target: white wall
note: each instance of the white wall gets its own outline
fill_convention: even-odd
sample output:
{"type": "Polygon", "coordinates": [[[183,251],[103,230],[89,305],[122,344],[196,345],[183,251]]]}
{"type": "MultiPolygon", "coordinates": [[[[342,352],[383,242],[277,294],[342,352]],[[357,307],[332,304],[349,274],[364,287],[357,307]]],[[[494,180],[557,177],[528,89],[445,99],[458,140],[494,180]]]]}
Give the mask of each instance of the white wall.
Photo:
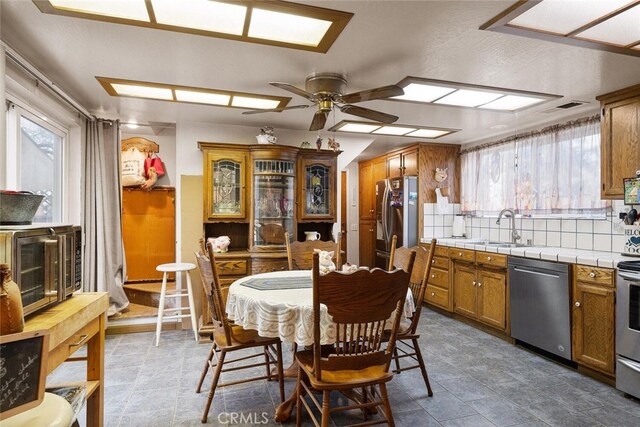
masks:
{"type": "Polygon", "coordinates": [[[357,162],[353,162],[346,167],[347,177],[347,250],[347,262],[354,264],[359,264],[359,233],[358,229],[359,225],[359,199],[358,195],[359,181],[359,170],[357,162]],[[352,230],[355,225],[356,230],[352,230]]]}

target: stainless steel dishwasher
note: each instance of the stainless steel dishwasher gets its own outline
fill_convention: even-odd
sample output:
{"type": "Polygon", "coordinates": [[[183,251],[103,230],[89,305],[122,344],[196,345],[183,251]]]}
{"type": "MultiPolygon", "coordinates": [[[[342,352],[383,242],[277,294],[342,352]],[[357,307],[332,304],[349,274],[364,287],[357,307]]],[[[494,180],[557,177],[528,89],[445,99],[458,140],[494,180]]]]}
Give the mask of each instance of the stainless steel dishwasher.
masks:
{"type": "Polygon", "coordinates": [[[571,360],[570,286],[569,279],[569,266],[566,264],[521,258],[509,257],[509,281],[511,336],[518,340],[549,352],[565,359],[571,360]]]}

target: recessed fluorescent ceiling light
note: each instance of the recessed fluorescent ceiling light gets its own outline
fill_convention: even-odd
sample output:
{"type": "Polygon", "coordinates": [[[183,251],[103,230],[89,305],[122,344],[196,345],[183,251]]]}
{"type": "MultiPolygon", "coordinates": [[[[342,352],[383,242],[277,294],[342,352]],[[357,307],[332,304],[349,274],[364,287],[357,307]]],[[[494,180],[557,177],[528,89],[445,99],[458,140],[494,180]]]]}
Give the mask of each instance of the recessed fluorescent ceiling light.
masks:
{"type": "Polygon", "coordinates": [[[231,104],[233,107],[237,107],[257,109],[268,109],[277,108],[279,104],[279,101],[267,99],[248,97],[238,96],[234,96],[231,104]]]}
{"type": "Polygon", "coordinates": [[[193,91],[181,90],[175,89],[176,101],[220,105],[228,105],[230,97],[229,95],[218,94],[205,92],[193,91]]]}
{"type": "Polygon", "coordinates": [[[405,135],[406,136],[419,137],[430,138],[434,138],[447,134],[452,132],[450,131],[440,130],[428,129],[419,129],[415,131],[405,135]]]}
{"type": "Polygon", "coordinates": [[[439,104],[454,105],[458,106],[475,107],[492,101],[504,95],[499,93],[498,93],[461,89],[460,89],[442,98],[435,101],[435,103],[439,104]]]}
{"type": "Polygon", "coordinates": [[[71,0],[49,0],[52,6],[57,9],[83,13],[129,19],[133,20],[150,22],[149,15],[144,0],[110,1],[105,0],[101,1],[71,0]]]}
{"type": "Polygon", "coordinates": [[[168,100],[173,100],[172,92],[171,89],[147,86],[111,83],[111,85],[117,94],[121,96],[127,96],[168,100]]]}
{"type": "Polygon", "coordinates": [[[511,95],[507,95],[486,104],[478,106],[478,108],[488,109],[503,110],[507,110],[511,111],[515,110],[536,104],[545,101],[545,99],[522,96],[511,95]]]}
{"type": "Polygon", "coordinates": [[[318,45],[333,22],[324,20],[254,8],[251,14],[251,18],[248,35],[250,37],[293,43],[311,46],[318,46],[318,45]]]}
{"type": "Polygon", "coordinates": [[[384,126],[380,128],[372,132],[372,133],[376,134],[397,135],[404,135],[412,131],[416,131],[416,128],[405,127],[389,126],[384,126]]]}
{"type": "MultiPolygon", "coordinates": [[[[570,1],[564,0],[544,0],[510,21],[509,24],[533,29],[561,34],[567,34],[577,29],[630,3],[630,0],[574,0],[570,1]]],[[[637,20],[635,25],[640,27],[637,20]]]]}
{"type": "Polygon", "coordinates": [[[206,0],[152,0],[153,10],[158,23],[163,24],[229,34],[242,35],[247,7],[243,5],[232,4],[206,0]]]}
{"type": "Polygon", "coordinates": [[[575,37],[605,42],[623,46],[636,43],[640,39],[640,4],[582,32],[575,35],[575,37]]]}
{"type": "Polygon", "coordinates": [[[369,133],[381,127],[379,125],[372,125],[353,123],[348,123],[336,129],[343,132],[369,133]]]}
{"type": "Polygon", "coordinates": [[[403,88],[404,92],[404,95],[393,97],[393,99],[410,100],[424,102],[430,102],[454,91],[456,88],[429,85],[416,83],[411,83],[403,88]]]}

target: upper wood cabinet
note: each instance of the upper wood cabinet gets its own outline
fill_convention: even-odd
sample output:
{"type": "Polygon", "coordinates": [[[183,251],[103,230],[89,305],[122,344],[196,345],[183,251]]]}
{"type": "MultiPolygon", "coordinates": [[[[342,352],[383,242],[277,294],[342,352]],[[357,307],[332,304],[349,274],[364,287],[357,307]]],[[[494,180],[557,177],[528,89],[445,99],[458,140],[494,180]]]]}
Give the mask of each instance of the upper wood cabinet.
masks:
{"type": "Polygon", "coordinates": [[[403,176],[418,176],[418,148],[412,148],[407,150],[392,154],[387,156],[387,176],[391,178],[403,176]]]}
{"type": "Polygon", "coordinates": [[[640,169],[640,111],[640,85],[635,86],[596,97],[601,103],[602,110],[601,133],[601,179],[602,185],[601,198],[606,199],[622,199],[624,194],[623,187],[623,178],[636,177],[636,171],[640,169]]]}
{"type": "Polygon", "coordinates": [[[205,221],[246,219],[247,213],[246,204],[247,154],[241,151],[227,150],[206,150],[204,154],[204,217],[205,221]]]}
{"type": "Polygon", "coordinates": [[[335,155],[331,155],[311,154],[301,153],[301,159],[299,163],[299,174],[298,199],[299,221],[334,221],[336,217],[336,178],[337,160],[335,155]]]}

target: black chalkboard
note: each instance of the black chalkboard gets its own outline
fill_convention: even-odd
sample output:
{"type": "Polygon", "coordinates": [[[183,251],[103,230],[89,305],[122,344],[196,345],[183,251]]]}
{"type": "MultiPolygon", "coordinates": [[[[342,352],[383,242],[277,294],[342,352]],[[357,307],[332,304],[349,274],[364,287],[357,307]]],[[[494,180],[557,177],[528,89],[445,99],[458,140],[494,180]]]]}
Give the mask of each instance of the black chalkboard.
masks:
{"type": "Polygon", "coordinates": [[[44,397],[44,388],[48,351],[48,331],[42,330],[0,336],[0,420],[4,419],[39,405],[44,397]]]}

